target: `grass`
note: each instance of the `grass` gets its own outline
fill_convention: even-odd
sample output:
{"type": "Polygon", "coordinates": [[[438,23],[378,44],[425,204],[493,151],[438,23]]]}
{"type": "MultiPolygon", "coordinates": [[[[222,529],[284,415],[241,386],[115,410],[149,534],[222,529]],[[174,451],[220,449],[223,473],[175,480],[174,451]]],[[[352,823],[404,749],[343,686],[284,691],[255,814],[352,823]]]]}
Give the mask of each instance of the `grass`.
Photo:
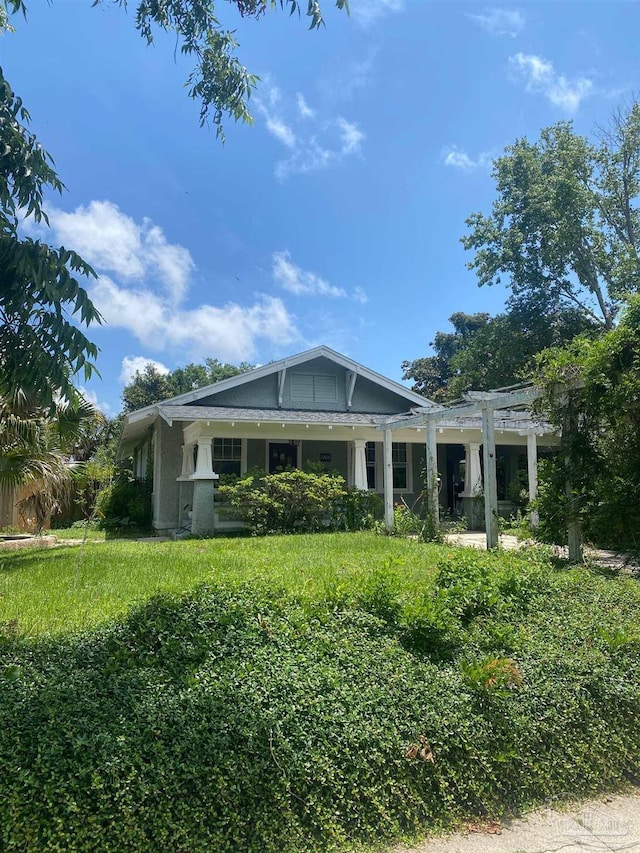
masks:
{"type": "Polygon", "coordinates": [[[54,535],[60,540],[74,540],[81,541],[86,538],[89,541],[104,541],[108,538],[105,531],[89,527],[85,532],[85,526],[82,527],[75,527],[46,530],[46,535],[54,535]]]}
{"type": "MultiPolygon", "coordinates": [[[[251,582],[282,589],[299,596],[314,598],[331,593],[339,596],[341,588],[361,585],[373,570],[393,564],[400,570],[407,587],[419,589],[433,573],[437,560],[448,550],[440,546],[428,546],[409,540],[384,537],[370,533],[263,537],[258,539],[228,538],[159,542],[91,541],[86,545],[81,561],[78,546],[38,551],[17,551],[0,553],[0,623],[11,622],[22,636],[39,636],[89,628],[125,615],[130,608],[160,593],[180,594],[203,582],[235,585],[251,582]]],[[[56,534],[66,539],[65,531],[56,534]]]]}
{"type": "Polygon", "coordinates": [[[3,555],[0,575],[0,779],[0,849],[8,851],[139,853],[162,849],[185,853],[317,853],[374,850],[467,820],[493,819],[561,797],[578,798],[640,780],[640,584],[635,578],[554,564],[544,551],[484,553],[362,533],[158,543],[110,542],[88,544],[81,567],[75,547],[3,555]]]}

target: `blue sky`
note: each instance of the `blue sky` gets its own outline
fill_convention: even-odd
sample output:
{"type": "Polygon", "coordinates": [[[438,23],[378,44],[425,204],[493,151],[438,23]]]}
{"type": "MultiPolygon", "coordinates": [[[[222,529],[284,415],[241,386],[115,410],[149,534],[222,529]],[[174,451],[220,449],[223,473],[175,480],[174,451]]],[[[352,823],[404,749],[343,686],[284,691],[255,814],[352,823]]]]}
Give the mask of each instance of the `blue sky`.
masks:
{"type": "Polygon", "coordinates": [[[48,200],[52,228],[43,238],[79,250],[101,275],[89,289],[106,322],[89,333],[100,347],[100,380],[91,381],[87,393],[110,413],[118,412],[123,382],[147,359],[170,369],[209,356],[226,361],[262,363],[324,343],[395,379],[401,379],[401,361],[429,354],[429,343],[454,311],[501,311],[506,293],[498,288],[478,288],[459,240],[469,213],[489,210],[494,194],[489,164],[509,143],[562,119],[572,119],[578,131],[588,134],[640,86],[638,55],[639,4],[630,0],[531,2],[504,5],[438,0],[351,0],[351,18],[333,9],[331,0],[323,0],[327,28],[308,33],[306,21],[274,11],[257,21],[241,21],[222,0],[218,4],[226,22],[236,27],[242,62],[262,79],[252,100],[253,126],[226,124],[226,145],[198,125],[198,107],[183,90],[190,64],[174,56],[174,41],[162,37],[149,49],[135,31],[133,17],[110,3],[94,8],[80,0],[31,1],[27,21],[14,18],[16,32],[0,38],[0,65],[32,114],[32,128],[53,157],[68,191],[48,200]]]}

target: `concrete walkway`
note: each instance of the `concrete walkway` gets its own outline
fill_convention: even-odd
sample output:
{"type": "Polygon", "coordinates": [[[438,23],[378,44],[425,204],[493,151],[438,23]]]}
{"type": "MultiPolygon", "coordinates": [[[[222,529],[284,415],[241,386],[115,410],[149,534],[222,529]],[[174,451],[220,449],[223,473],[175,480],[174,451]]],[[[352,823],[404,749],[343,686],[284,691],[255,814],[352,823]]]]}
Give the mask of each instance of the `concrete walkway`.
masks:
{"type": "MultiPolygon", "coordinates": [[[[626,568],[632,571],[638,571],[640,567],[634,559],[622,553],[604,549],[598,549],[585,547],[584,551],[585,559],[595,562],[602,566],[614,569],[626,568]]],[[[486,536],[484,532],[464,531],[466,532],[445,534],[444,540],[447,544],[465,547],[471,547],[486,550],[486,536]]],[[[499,539],[499,546],[506,550],[516,550],[526,545],[537,544],[530,540],[524,541],[510,534],[500,534],[499,539]]],[[[553,546],[554,552],[560,558],[568,558],[567,549],[559,546],[553,546]]]]}
{"type": "Polygon", "coordinates": [[[467,832],[427,841],[416,847],[395,847],[392,853],[580,853],[606,851],[625,853],[640,853],[640,791],[629,795],[607,796],[562,810],[549,808],[533,812],[522,818],[507,822],[503,825],[492,823],[470,825],[467,832]]]}
{"type": "MultiPolygon", "coordinates": [[[[472,547],[486,550],[486,536],[485,532],[464,531],[465,532],[445,534],[444,541],[448,544],[466,547],[472,547]]],[[[523,542],[513,535],[507,534],[500,534],[499,539],[500,547],[510,551],[522,547],[523,542]]]]}

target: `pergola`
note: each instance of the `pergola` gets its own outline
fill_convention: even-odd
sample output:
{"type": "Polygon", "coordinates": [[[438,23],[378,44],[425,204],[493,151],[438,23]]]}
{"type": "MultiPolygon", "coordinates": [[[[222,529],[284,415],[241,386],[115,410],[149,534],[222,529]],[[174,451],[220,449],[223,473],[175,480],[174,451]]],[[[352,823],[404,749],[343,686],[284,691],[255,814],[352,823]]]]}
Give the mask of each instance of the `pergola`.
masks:
{"type": "Polygon", "coordinates": [[[537,455],[536,434],[552,431],[549,425],[532,419],[528,412],[518,411],[540,397],[543,390],[532,385],[511,390],[482,392],[471,391],[465,394],[463,402],[449,406],[432,407],[416,412],[413,416],[389,421],[377,428],[383,432],[384,464],[385,524],[388,530],[393,530],[393,499],[391,450],[393,432],[411,426],[425,426],[426,435],[427,511],[436,530],[439,522],[437,451],[437,429],[439,425],[460,418],[481,415],[483,444],[483,489],[486,537],[488,550],[497,547],[499,543],[495,429],[516,429],[527,437],[527,461],[529,484],[529,496],[531,500],[537,495],[537,455]]]}

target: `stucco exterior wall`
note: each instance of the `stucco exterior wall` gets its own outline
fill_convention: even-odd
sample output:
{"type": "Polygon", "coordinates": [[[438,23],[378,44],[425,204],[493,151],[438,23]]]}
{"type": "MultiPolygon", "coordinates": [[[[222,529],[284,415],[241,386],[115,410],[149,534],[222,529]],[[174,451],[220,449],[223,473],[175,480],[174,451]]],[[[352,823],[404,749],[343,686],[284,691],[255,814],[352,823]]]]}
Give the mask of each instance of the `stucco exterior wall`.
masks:
{"type": "Polygon", "coordinates": [[[320,464],[326,472],[339,472],[348,483],[348,446],[346,442],[342,441],[302,441],[302,462],[301,467],[306,468],[308,463],[310,462],[316,465],[320,464]],[[320,454],[329,454],[332,458],[327,461],[321,461],[320,454]]]}
{"type": "Polygon", "coordinates": [[[180,484],[176,481],[181,472],[183,435],[181,425],[177,424],[171,427],[160,419],[156,423],[154,437],[154,474],[153,507],[153,527],[160,531],[174,529],[179,526],[180,510],[180,484]]]}

